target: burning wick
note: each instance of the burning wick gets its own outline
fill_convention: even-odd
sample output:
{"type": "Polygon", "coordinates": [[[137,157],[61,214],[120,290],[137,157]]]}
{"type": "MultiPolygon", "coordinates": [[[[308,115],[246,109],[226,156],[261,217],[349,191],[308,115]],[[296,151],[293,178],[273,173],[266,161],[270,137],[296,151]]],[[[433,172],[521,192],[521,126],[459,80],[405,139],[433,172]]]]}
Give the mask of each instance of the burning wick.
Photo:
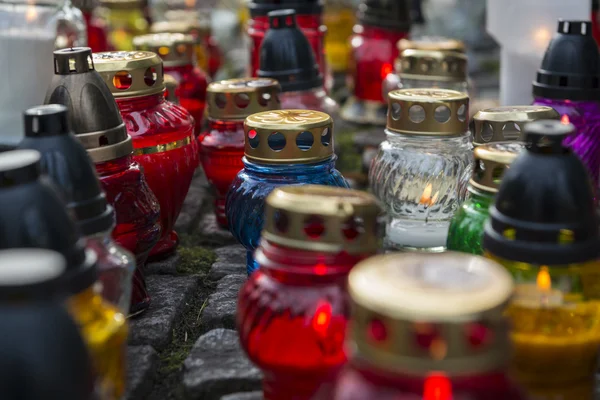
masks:
{"type": "Polygon", "coordinates": [[[424,205],[428,208],[427,209],[425,220],[425,224],[426,222],[427,224],[429,215],[430,209],[429,207],[433,206],[437,201],[439,195],[439,191],[435,191],[437,192],[432,196],[434,197],[431,196],[433,189],[432,185],[433,184],[429,183],[424,190],[419,201],[419,205],[424,205]]]}

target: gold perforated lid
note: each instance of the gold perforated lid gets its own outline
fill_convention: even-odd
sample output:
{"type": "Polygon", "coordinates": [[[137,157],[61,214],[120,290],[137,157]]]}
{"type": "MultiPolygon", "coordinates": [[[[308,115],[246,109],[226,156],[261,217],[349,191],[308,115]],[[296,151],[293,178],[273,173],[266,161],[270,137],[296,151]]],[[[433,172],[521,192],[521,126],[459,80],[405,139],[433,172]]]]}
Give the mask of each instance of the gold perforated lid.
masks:
{"type": "MultiPolygon", "coordinates": [[[[150,31],[154,33],[176,33],[189,34],[195,37],[196,42],[201,41],[201,38],[210,34],[210,24],[202,24],[199,20],[188,17],[182,14],[171,20],[154,22],[151,26],[150,31]]],[[[173,11],[183,11],[181,10],[170,10],[173,11]]]]}
{"type": "Polygon", "coordinates": [[[134,47],[138,50],[153,52],[159,55],[163,62],[164,66],[168,67],[172,67],[188,65],[193,65],[196,59],[195,48],[196,41],[193,36],[180,33],[157,33],[144,35],[134,37],[133,41],[134,47]]]}
{"type": "Polygon", "coordinates": [[[332,157],[334,153],[333,132],[333,122],[331,117],[326,113],[310,110],[281,110],[263,112],[251,115],[247,117],[244,124],[245,130],[245,157],[253,162],[271,164],[294,164],[313,163],[325,160],[332,157]]]}
{"type": "Polygon", "coordinates": [[[421,50],[408,49],[403,51],[396,67],[399,74],[400,78],[411,79],[429,80],[455,82],[463,82],[467,80],[467,58],[463,53],[443,51],[421,50]]]}
{"type": "Polygon", "coordinates": [[[468,115],[469,97],[465,94],[453,90],[437,89],[402,89],[393,91],[388,94],[388,104],[387,129],[391,132],[410,135],[439,136],[454,136],[461,135],[468,131],[468,115]]]}
{"type": "Polygon", "coordinates": [[[512,140],[524,141],[524,127],[526,123],[537,120],[544,119],[560,119],[559,113],[551,107],[543,106],[502,106],[500,107],[488,108],[477,112],[473,118],[472,132],[475,146],[491,142],[496,142],[512,140]]]}
{"type": "Polygon", "coordinates": [[[474,150],[475,162],[475,167],[470,182],[471,185],[481,190],[492,193],[496,193],[500,185],[503,174],[513,161],[525,147],[524,143],[515,141],[509,141],[505,142],[499,142],[487,144],[479,146],[474,150]]]}
{"type": "Polygon", "coordinates": [[[300,186],[286,186],[276,189],[266,198],[265,223],[262,237],[270,242],[292,248],[333,253],[346,252],[352,254],[363,254],[376,253],[380,245],[378,218],[382,211],[375,197],[365,192],[317,185],[304,185],[300,186]]]}
{"type": "Polygon", "coordinates": [[[161,92],[165,89],[164,82],[162,61],[158,55],[154,53],[145,51],[123,51],[121,52],[114,52],[94,53],[93,58],[94,64],[96,69],[100,74],[115,98],[125,98],[156,94],[161,92]]]}
{"type": "Polygon", "coordinates": [[[463,53],[465,52],[465,46],[463,42],[458,40],[442,37],[426,36],[421,38],[409,40],[410,39],[402,39],[398,42],[397,46],[400,53],[408,49],[432,51],[447,51],[463,53]]]}
{"type": "Polygon", "coordinates": [[[279,83],[274,79],[262,78],[244,78],[240,79],[233,79],[214,82],[209,85],[207,91],[207,113],[209,118],[216,120],[243,120],[250,115],[261,112],[273,110],[279,110],[281,107],[279,98],[279,94],[281,90],[279,83]]]}
{"type": "Polygon", "coordinates": [[[349,290],[353,307],[353,321],[350,334],[353,356],[358,362],[363,361],[380,369],[415,375],[423,375],[433,371],[442,371],[451,375],[460,375],[494,370],[505,366],[509,353],[508,322],[504,315],[504,310],[510,299],[513,289],[512,278],[504,268],[492,261],[482,257],[452,252],[437,254],[400,253],[372,257],[357,264],[349,275],[349,290]]]}

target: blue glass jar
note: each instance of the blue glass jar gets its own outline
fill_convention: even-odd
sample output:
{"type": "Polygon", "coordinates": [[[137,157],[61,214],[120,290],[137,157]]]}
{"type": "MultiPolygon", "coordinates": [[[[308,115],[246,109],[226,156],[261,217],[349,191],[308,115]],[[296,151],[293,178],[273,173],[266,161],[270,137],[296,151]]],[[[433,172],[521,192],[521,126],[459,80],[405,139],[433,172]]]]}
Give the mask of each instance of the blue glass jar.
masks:
{"type": "MultiPolygon", "coordinates": [[[[249,275],[259,267],[254,260],[253,253],[258,246],[263,224],[265,199],[272,190],[279,186],[290,185],[315,184],[348,188],[348,184],[339,172],[335,168],[335,161],[333,137],[333,123],[330,116],[322,112],[305,110],[281,110],[253,114],[246,119],[244,126],[245,136],[244,167],[237,176],[229,190],[226,203],[226,212],[229,228],[233,235],[247,250],[247,270],[249,275]]],[[[310,225],[303,228],[310,229],[310,225]]]]}

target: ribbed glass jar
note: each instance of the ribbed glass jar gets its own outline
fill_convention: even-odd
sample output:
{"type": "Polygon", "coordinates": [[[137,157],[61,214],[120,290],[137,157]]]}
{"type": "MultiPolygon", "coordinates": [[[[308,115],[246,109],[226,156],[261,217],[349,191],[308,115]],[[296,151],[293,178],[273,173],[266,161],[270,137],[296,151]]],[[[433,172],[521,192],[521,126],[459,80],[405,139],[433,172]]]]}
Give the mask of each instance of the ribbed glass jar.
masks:
{"type": "Polygon", "coordinates": [[[460,92],[442,90],[404,89],[390,93],[390,108],[386,132],[387,140],[382,143],[376,156],[373,160],[369,174],[370,189],[383,204],[388,214],[385,244],[387,248],[436,252],[445,250],[448,228],[451,219],[467,196],[467,184],[471,174],[473,161],[471,137],[468,128],[468,97],[460,92]]]}
{"type": "Polygon", "coordinates": [[[366,193],[315,185],[289,186],[276,189],[267,198],[265,224],[262,241],[256,252],[256,259],[261,268],[250,277],[240,291],[238,303],[238,328],[241,343],[251,360],[264,371],[263,387],[264,398],[268,400],[291,399],[311,399],[322,382],[333,377],[346,360],[344,342],[350,307],[346,286],[348,273],[356,263],[375,253],[379,247],[377,219],[380,210],[375,199],[366,193]]]}
{"type": "Polygon", "coordinates": [[[331,117],[321,112],[306,110],[282,110],[255,114],[247,118],[245,124],[245,155],[243,159],[244,166],[233,182],[226,199],[226,212],[230,230],[234,236],[247,250],[247,269],[249,275],[259,267],[252,254],[258,246],[263,225],[265,199],[274,188],[285,185],[316,184],[329,186],[348,187],[347,182],[335,168],[335,157],[333,151],[333,123],[331,117]]]}

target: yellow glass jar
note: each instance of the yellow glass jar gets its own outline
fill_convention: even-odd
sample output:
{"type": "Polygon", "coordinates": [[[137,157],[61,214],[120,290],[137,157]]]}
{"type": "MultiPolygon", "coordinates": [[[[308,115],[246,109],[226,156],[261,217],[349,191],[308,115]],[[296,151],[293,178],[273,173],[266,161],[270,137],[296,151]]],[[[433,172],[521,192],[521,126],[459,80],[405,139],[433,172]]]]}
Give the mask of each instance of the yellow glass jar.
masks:
{"type": "Polygon", "coordinates": [[[351,49],[349,40],[353,32],[353,27],[356,21],[354,9],[350,2],[337,0],[327,2],[324,11],[324,22],[328,29],[325,39],[325,52],[328,64],[334,73],[342,73],[347,71],[349,67],[350,53],[351,49]]]}
{"type": "Polygon", "coordinates": [[[127,51],[134,50],[133,41],[134,37],[148,32],[148,23],[143,14],[142,9],[142,2],[138,0],[101,0],[101,6],[96,10],[97,15],[100,19],[104,20],[108,29],[108,41],[113,50],[118,51],[127,51]]]}
{"type": "Polygon", "coordinates": [[[67,301],[67,307],[74,320],[79,326],[90,353],[97,378],[98,384],[102,399],[119,400],[125,393],[126,381],[126,347],[128,330],[125,318],[116,308],[103,300],[98,290],[92,286],[70,297],[67,301]]]}
{"type": "Polygon", "coordinates": [[[513,323],[513,328],[511,336],[514,352],[512,363],[512,369],[517,380],[529,389],[530,393],[547,398],[559,395],[565,400],[588,400],[593,392],[594,376],[597,368],[598,352],[600,348],[600,262],[592,261],[581,264],[540,266],[502,259],[488,253],[487,257],[505,266],[515,279],[515,294],[507,312],[513,323]]]}

